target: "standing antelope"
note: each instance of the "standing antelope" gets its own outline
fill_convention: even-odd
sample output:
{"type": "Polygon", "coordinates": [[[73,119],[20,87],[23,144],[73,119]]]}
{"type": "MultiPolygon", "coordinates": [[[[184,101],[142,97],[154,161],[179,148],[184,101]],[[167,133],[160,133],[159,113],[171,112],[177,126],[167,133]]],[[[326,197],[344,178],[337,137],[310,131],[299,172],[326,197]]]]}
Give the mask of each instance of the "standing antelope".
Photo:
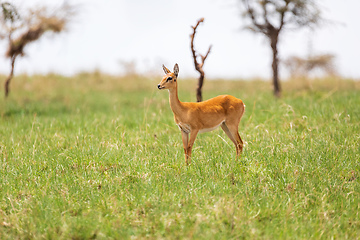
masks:
{"type": "Polygon", "coordinates": [[[243,146],[243,142],[238,132],[238,126],[245,109],[245,105],[241,100],[229,95],[221,95],[202,102],[181,102],[178,97],[177,80],[179,69],[178,64],[175,64],[173,72],[172,72],[163,65],[163,68],[165,75],[162,80],[158,85],[158,89],[168,89],[170,106],[174,114],[175,121],[181,131],[183,144],[185,153],[185,160],[186,164],[190,164],[192,147],[198,133],[211,131],[220,126],[235,145],[237,157],[242,152],[243,146]],[[190,132],[191,133],[190,140],[189,137],[190,132]]]}

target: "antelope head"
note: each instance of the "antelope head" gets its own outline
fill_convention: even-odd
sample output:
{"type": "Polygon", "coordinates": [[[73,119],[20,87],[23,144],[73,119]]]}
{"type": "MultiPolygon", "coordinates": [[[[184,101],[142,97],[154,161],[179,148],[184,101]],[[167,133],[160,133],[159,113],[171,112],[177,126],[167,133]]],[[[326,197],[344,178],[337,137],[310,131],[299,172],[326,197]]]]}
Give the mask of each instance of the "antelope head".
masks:
{"type": "Polygon", "coordinates": [[[163,65],[163,69],[165,73],[165,74],[161,81],[158,85],[158,89],[170,89],[168,90],[175,88],[177,83],[176,82],[178,76],[179,70],[178,64],[175,64],[173,72],[172,72],[167,68],[163,65]]]}

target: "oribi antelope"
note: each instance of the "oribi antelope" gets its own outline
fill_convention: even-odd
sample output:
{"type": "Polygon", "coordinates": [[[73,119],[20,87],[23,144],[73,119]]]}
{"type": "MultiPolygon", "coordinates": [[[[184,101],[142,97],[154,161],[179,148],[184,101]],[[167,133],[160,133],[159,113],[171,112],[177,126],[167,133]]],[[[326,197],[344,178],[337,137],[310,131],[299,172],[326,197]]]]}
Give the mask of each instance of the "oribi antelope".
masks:
{"type": "Polygon", "coordinates": [[[163,65],[163,69],[165,73],[164,77],[158,85],[158,89],[168,89],[169,93],[169,100],[170,106],[174,114],[175,122],[181,131],[182,138],[185,155],[185,160],[186,164],[189,164],[191,160],[191,153],[194,142],[198,133],[200,133],[214,130],[220,126],[236,147],[236,153],[238,157],[241,153],[243,148],[243,142],[238,131],[238,127],[245,110],[245,106],[243,101],[230,95],[221,95],[202,102],[181,102],[178,97],[177,81],[179,70],[178,64],[175,64],[173,72],[172,72],[163,65]]]}

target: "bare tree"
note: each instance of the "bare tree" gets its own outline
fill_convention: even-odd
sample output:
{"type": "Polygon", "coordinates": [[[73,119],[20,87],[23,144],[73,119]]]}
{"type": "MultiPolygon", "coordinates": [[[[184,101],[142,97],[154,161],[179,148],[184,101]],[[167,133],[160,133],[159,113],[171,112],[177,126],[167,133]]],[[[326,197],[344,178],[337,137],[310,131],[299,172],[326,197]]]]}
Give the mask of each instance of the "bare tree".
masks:
{"type": "MultiPolygon", "coordinates": [[[[15,6],[10,3],[6,2],[2,2],[4,3],[1,3],[1,28],[5,30],[4,34],[2,31],[0,34],[0,39],[2,39],[7,38],[9,42],[10,43],[12,39],[12,34],[15,29],[20,27],[19,25],[15,26],[20,20],[21,19],[19,14],[15,6]]],[[[11,70],[9,75],[5,82],[5,97],[7,97],[9,90],[9,85],[14,73],[14,68],[16,56],[11,56],[11,70]]]]}
{"type": "Polygon", "coordinates": [[[193,33],[190,35],[191,39],[191,49],[194,62],[195,69],[200,73],[200,76],[198,81],[197,94],[197,102],[201,102],[202,100],[202,88],[204,80],[205,74],[203,70],[203,66],[206,59],[211,50],[211,44],[210,46],[205,56],[204,56],[200,54],[199,55],[201,58],[201,63],[198,62],[197,59],[198,56],[194,48],[194,40],[196,32],[196,30],[200,23],[204,21],[204,18],[202,18],[198,20],[196,25],[191,27],[193,28],[193,33]]]}
{"type": "Polygon", "coordinates": [[[65,5],[55,13],[49,14],[49,11],[44,7],[33,10],[29,10],[25,17],[21,16],[15,6],[7,2],[1,3],[2,13],[0,17],[0,21],[4,31],[0,36],[8,40],[8,48],[5,56],[11,60],[11,70],[9,75],[5,82],[5,97],[9,96],[11,79],[13,79],[15,63],[18,56],[25,56],[24,49],[29,43],[37,41],[44,33],[49,32],[59,33],[64,30],[72,11],[71,7],[69,5],[65,5]],[[15,38],[12,36],[14,35],[18,36],[15,38]]]}
{"type": "Polygon", "coordinates": [[[256,33],[262,33],[269,41],[272,51],[272,67],[273,77],[274,95],[280,98],[281,90],[278,71],[279,70],[278,47],[279,36],[283,29],[298,29],[304,27],[315,27],[321,20],[320,12],[314,0],[239,0],[245,8],[244,12],[244,17],[250,21],[246,27],[256,33]]]}

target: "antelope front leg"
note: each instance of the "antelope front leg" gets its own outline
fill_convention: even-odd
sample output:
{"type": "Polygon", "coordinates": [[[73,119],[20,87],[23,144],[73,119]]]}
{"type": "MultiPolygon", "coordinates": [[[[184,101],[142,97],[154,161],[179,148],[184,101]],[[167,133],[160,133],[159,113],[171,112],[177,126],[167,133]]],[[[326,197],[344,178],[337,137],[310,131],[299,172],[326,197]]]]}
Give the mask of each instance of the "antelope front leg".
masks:
{"type": "Polygon", "coordinates": [[[191,154],[193,145],[199,131],[200,130],[193,130],[191,133],[190,138],[187,149],[187,153],[188,159],[187,163],[188,165],[191,161],[191,154]]]}
{"type": "Polygon", "coordinates": [[[188,163],[188,157],[189,159],[188,152],[188,138],[189,134],[181,130],[182,139],[185,155],[185,161],[187,165],[188,163]]]}

